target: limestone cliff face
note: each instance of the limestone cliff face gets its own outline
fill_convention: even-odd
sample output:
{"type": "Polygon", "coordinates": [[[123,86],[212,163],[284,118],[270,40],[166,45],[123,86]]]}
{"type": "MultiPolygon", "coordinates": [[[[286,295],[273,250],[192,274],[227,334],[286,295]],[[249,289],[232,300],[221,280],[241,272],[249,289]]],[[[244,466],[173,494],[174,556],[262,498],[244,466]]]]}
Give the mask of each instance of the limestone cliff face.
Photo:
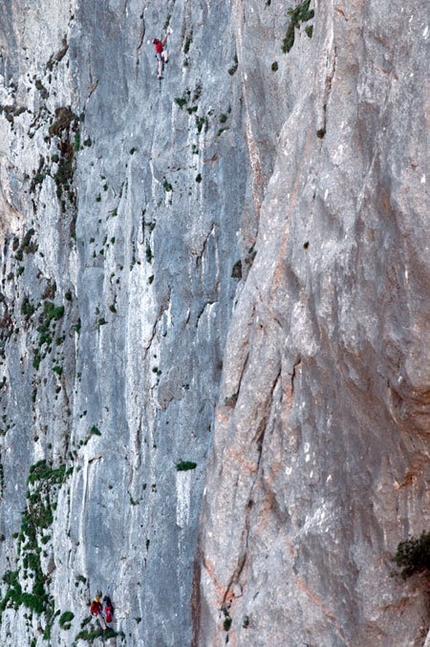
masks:
{"type": "Polygon", "coordinates": [[[419,2],[307,3],[171,0],[166,3],[109,0],[104,3],[7,0],[0,9],[0,235],[1,239],[0,476],[0,645],[102,645],[98,624],[88,616],[88,601],[100,590],[111,595],[116,608],[112,634],[103,644],[160,646],[197,645],[421,645],[428,627],[427,602],[420,578],[404,584],[390,577],[390,557],[400,540],[428,528],[429,330],[429,265],[426,235],[424,86],[426,27],[419,2]],[[151,38],[163,36],[169,23],[173,28],[164,80],[158,82],[151,38]]]}
{"type": "Polygon", "coordinates": [[[196,613],[199,620],[194,644],[220,645],[228,635],[230,645],[355,645],[422,645],[428,624],[426,593],[419,578],[407,585],[391,578],[391,557],[400,541],[429,527],[429,317],[428,202],[426,198],[426,139],[423,90],[425,42],[428,34],[419,3],[364,3],[316,3],[311,40],[301,23],[293,46],[285,58],[272,47],[285,30],[285,8],[279,3],[236,3],[235,26],[243,91],[249,111],[248,144],[255,143],[261,177],[265,177],[255,261],[242,291],[229,332],[211,456],[208,465],[196,574],[196,613]],[[261,142],[272,141],[278,136],[270,156],[261,142]],[[279,70],[271,74],[270,63],[276,58],[279,70]]]}
{"type": "Polygon", "coordinates": [[[228,71],[235,65],[235,47],[228,7],[201,3],[81,2],[8,2],[2,6],[1,63],[1,178],[2,330],[1,387],[2,427],[1,574],[1,645],[80,645],[92,640],[98,624],[88,623],[88,602],[98,590],[109,591],[117,608],[114,625],[118,645],[183,645],[191,643],[191,587],[197,523],[227,330],[238,280],[231,273],[240,256],[237,239],[246,186],[247,156],[241,125],[240,85],[228,71]],[[170,60],[163,83],[157,81],[152,38],[163,34],[170,15],[174,31],[169,42],[170,60]]]}

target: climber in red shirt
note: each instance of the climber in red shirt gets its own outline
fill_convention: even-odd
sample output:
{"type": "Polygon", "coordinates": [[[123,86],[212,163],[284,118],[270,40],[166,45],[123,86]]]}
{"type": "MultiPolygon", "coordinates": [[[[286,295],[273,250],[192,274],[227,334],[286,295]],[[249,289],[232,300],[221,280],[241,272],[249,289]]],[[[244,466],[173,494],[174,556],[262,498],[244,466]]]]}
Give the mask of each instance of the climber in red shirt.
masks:
{"type": "Polygon", "coordinates": [[[155,47],[155,56],[157,60],[157,74],[159,80],[163,78],[162,74],[164,68],[164,64],[168,62],[168,52],[164,48],[167,42],[168,37],[173,31],[169,28],[164,39],[161,41],[155,37],[152,41],[155,47]]]}
{"type": "Polygon", "coordinates": [[[103,607],[100,601],[100,597],[95,597],[90,606],[90,611],[93,616],[97,616],[101,614],[103,607]]]}

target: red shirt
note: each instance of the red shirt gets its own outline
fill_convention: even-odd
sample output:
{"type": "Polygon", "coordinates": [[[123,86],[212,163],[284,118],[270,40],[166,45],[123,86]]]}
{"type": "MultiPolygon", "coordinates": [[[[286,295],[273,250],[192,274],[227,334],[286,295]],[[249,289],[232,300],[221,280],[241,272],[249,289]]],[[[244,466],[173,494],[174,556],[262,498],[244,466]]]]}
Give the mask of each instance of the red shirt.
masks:
{"type": "Polygon", "coordinates": [[[93,601],[90,606],[90,611],[92,615],[98,615],[101,611],[103,607],[102,606],[100,602],[93,601]]]}
{"type": "Polygon", "coordinates": [[[154,38],[153,43],[155,46],[156,53],[157,53],[161,54],[163,50],[163,46],[161,41],[157,39],[155,39],[154,38]]]}

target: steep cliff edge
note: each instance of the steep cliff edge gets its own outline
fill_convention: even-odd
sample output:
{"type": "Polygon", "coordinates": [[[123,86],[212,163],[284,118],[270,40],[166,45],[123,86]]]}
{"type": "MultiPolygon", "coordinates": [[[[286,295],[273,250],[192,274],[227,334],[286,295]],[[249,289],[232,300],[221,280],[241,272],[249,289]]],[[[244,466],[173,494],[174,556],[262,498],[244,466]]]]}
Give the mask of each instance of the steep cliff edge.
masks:
{"type": "Polygon", "coordinates": [[[0,234],[1,241],[0,422],[0,645],[103,645],[98,624],[88,616],[88,603],[98,590],[111,594],[116,610],[108,645],[183,646],[194,645],[421,645],[428,626],[427,596],[419,576],[406,583],[390,578],[390,557],[400,540],[428,528],[429,330],[429,271],[425,193],[424,53],[427,31],[419,1],[325,4],[317,2],[169,0],[165,3],[111,0],[102,3],[6,0],[0,10],[0,234]],[[158,82],[151,38],[163,35],[169,24],[173,27],[164,81],[158,82]]]}

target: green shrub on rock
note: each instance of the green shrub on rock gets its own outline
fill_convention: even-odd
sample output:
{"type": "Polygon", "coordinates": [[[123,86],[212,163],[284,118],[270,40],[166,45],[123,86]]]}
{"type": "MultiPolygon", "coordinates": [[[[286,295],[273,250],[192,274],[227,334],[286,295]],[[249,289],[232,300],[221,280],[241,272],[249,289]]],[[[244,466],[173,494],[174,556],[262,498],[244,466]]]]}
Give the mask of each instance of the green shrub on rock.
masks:
{"type": "Polygon", "coordinates": [[[418,573],[426,572],[430,573],[430,532],[423,532],[419,538],[411,538],[399,543],[396,553],[392,559],[401,570],[401,575],[405,580],[412,575],[418,573]]]}

